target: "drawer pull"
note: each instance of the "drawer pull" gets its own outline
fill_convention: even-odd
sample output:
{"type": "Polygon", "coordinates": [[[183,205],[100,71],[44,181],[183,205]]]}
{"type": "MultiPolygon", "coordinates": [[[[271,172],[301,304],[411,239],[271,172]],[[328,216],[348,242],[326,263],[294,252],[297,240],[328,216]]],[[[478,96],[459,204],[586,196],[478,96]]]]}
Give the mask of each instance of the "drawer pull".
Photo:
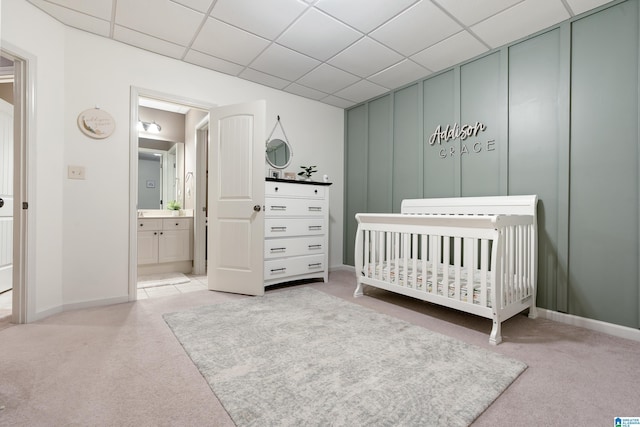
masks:
{"type": "Polygon", "coordinates": [[[271,269],[271,273],[283,273],[287,270],[286,269],[284,266],[283,268],[271,269]]]}
{"type": "Polygon", "coordinates": [[[315,268],[321,268],[322,264],[322,263],[319,262],[317,263],[308,264],[308,268],[310,269],[315,268]]]}
{"type": "Polygon", "coordinates": [[[308,249],[312,250],[315,249],[321,249],[322,247],[322,245],[320,244],[311,244],[313,245],[308,245],[308,249]]]}
{"type": "Polygon", "coordinates": [[[276,205],[272,205],[271,208],[272,211],[286,211],[286,206],[276,205]]]}
{"type": "Polygon", "coordinates": [[[286,251],[286,247],[280,247],[276,248],[271,248],[270,251],[271,253],[278,252],[284,252],[286,251]]]}
{"type": "Polygon", "coordinates": [[[311,225],[307,228],[311,231],[313,231],[322,230],[322,226],[320,225],[311,225]]]}
{"type": "Polygon", "coordinates": [[[287,227],[285,226],[272,226],[271,229],[271,231],[286,231],[287,227]]]}
{"type": "Polygon", "coordinates": [[[322,211],[322,207],[313,206],[309,206],[308,209],[309,211],[314,212],[320,212],[322,211]]]}

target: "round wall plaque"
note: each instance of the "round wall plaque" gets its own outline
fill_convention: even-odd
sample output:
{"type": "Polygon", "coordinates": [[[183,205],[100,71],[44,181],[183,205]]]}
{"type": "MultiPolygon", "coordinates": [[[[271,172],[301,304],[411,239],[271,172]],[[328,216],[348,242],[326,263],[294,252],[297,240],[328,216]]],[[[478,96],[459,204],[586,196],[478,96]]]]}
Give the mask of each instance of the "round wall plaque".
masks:
{"type": "Polygon", "coordinates": [[[108,113],[98,108],[91,108],[93,109],[88,109],[80,113],[78,117],[78,127],[84,134],[92,138],[101,139],[109,137],[115,129],[115,122],[112,116],[108,113]]]}

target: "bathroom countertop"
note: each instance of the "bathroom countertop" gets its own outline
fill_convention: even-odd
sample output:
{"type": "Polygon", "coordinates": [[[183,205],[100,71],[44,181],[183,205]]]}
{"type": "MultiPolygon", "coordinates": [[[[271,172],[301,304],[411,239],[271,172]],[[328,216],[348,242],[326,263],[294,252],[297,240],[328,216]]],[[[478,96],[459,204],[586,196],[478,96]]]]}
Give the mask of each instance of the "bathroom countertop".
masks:
{"type": "Polygon", "coordinates": [[[174,215],[173,212],[175,211],[163,210],[138,210],[138,218],[148,218],[152,219],[159,218],[193,218],[193,210],[190,209],[186,210],[181,210],[179,215],[174,215]]]}

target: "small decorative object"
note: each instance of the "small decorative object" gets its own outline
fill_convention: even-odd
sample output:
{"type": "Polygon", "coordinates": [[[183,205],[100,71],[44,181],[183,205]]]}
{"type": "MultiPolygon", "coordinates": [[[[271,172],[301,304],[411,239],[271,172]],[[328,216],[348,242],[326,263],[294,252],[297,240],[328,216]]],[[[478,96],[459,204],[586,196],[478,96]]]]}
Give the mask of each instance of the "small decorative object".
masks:
{"type": "Polygon", "coordinates": [[[316,167],[317,166],[299,166],[304,170],[300,172],[298,172],[298,176],[304,176],[306,181],[311,181],[311,177],[313,173],[317,172],[316,167]]]}
{"type": "Polygon", "coordinates": [[[295,180],[296,176],[297,175],[293,172],[285,172],[284,174],[284,178],[290,180],[295,180]]]}
{"type": "Polygon", "coordinates": [[[328,183],[329,181],[329,177],[326,173],[324,176],[323,174],[323,182],[328,183]]]}
{"type": "Polygon", "coordinates": [[[115,131],[115,122],[112,116],[108,113],[97,107],[92,109],[88,109],[80,113],[77,120],[79,129],[86,135],[95,139],[103,139],[108,137],[115,131]]]}
{"type": "Polygon", "coordinates": [[[180,214],[181,205],[178,201],[174,200],[172,200],[167,203],[167,209],[173,211],[173,216],[179,216],[180,214]]]}
{"type": "Polygon", "coordinates": [[[276,178],[276,179],[280,178],[281,171],[276,169],[269,169],[269,177],[272,178],[276,178]]]}

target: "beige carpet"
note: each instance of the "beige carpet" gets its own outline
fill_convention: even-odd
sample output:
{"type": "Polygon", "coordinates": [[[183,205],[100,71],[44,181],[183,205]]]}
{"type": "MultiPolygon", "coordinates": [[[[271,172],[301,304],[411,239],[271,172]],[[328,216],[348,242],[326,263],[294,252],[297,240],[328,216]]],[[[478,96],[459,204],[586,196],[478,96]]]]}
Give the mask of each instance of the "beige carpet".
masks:
{"type": "Polygon", "coordinates": [[[164,315],[165,320],[238,426],[330,426],[467,426],[495,400],[526,367],[523,363],[374,311],[307,287],[298,287],[281,292],[270,293],[261,298],[251,298],[164,315]]]}
{"type": "Polygon", "coordinates": [[[189,283],[190,279],[182,273],[176,272],[172,272],[170,273],[159,273],[147,275],[142,275],[138,277],[137,285],[138,289],[145,288],[161,286],[182,284],[185,283],[189,283]]]}
{"type": "MultiPolygon", "coordinates": [[[[204,290],[172,296],[147,299],[136,302],[63,312],[29,325],[12,325],[4,329],[0,326],[0,405],[6,408],[0,412],[0,426],[234,426],[233,422],[162,318],[164,314],[248,297],[204,290]]],[[[605,426],[613,426],[614,417],[640,415],[640,400],[638,396],[640,343],[548,320],[516,316],[503,323],[503,343],[495,347],[487,343],[492,321],[379,290],[367,289],[365,297],[354,299],[355,277],[351,271],[340,271],[329,274],[329,282],[304,285],[410,323],[524,362],[529,366],[473,423],[472,427],[605,426]]],[[[284,290],[273,289],[268,294],[284,290]]]]}

